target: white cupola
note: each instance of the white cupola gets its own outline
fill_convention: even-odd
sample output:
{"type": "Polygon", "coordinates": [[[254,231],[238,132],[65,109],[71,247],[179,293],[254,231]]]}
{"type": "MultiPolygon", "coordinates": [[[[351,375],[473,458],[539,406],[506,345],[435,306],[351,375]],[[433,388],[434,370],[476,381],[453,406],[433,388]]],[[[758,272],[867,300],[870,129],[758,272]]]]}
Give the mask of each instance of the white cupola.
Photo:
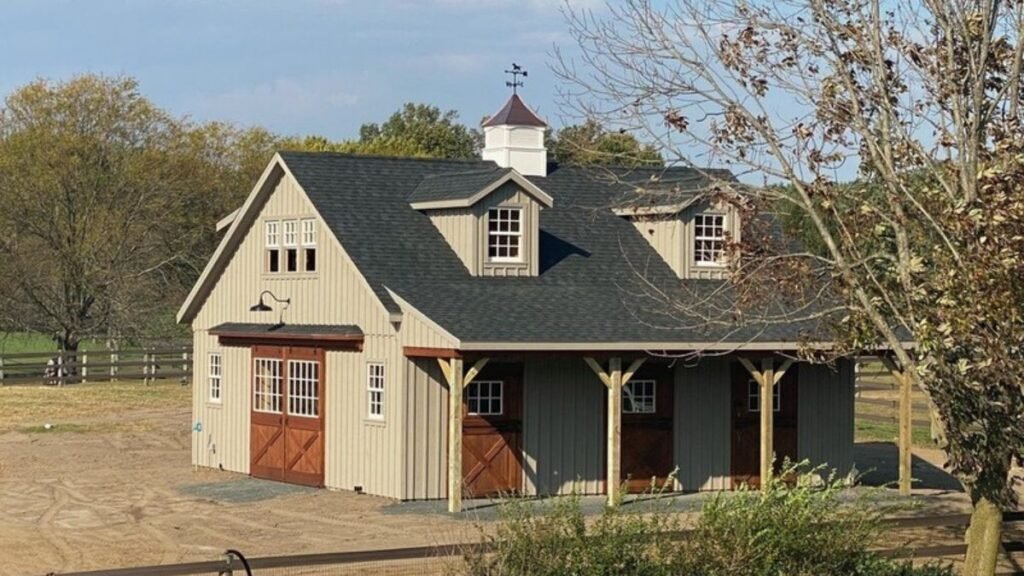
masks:
{"type": "Polygon", "coordinates": [[[547,151],[544,144],[544,137],[547,124],[514,93],[500,110],[483,123],[485,146],[482,152],[482,159],[494,161],[500,167],[513,169],[525,176],[547,176],[547,151]]]}

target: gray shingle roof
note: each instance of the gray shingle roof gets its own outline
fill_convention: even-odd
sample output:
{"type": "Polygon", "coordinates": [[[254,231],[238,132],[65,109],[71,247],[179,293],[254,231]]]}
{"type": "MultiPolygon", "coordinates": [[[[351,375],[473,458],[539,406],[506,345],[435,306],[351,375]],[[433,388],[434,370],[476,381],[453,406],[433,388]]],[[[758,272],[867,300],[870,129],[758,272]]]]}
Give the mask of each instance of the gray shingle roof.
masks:
{"type": "Polygon", "coordinates": [[[509,174],[512,170],[505,168],[500,168],[492,164],[483,168],[459,172],[449,172],[425,176],[408,197],[408,203],[416,203],[452,200],[464,200],[468,199],[483,189],[509,174]]]}
{"type": "MultiPolygon", "coordinates": [[[[795,341],[811,337],[815,326],[799,324],[764,326],[720,326],[711,330],[689,318],[680,318],[666,301],[675,298],[698,301],[723,287],[720,281],[680,280],[628,219],[614,215],[610,208],[636,187],[627,183],[609,181],[602,170],[555,166],[546,177],[529,177],[530,181],[554,198],[554,206],[540,211],[540,273],[538,277],[516,278],[472,277],[427,216],[409,206],[408,197],[425,179],[445,174],[494,171],[492,162],[384,158],[322,153],[282,152],[282,158],[382,302],[393,312],[401,310],[388,293],[388,288],[464,342],[562,342],[615,343],[795,341]]],[[[636,169],[618,175],[645,181],[658,175],[684,180],[696,177],[693,170],[675,169],[636,169]]]]}

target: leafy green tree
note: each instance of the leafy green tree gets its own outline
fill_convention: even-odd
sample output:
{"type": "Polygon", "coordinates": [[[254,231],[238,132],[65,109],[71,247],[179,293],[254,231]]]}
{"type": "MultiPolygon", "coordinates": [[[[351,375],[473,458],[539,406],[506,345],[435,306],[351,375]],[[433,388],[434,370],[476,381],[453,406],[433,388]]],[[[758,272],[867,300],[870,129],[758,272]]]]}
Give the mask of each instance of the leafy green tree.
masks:
{"type": "Polygon", "coordinates": [[[142,321],[180,292],[174,268],[192,255],[199,235],[189,212],[207,191],[184,170],[190,147],[186,128],[142,97],[133,79],[83,76],[64,82],[36,81],[10,94],[0,111],[0,284],[0,304],[10,322],[27,329],[54,334],[67,349],[74,350],[82,336],[106,331],[114,326],[129,331],[142,327],[142,321]]]}
{"type": "Polygon", "coordinates": [[[658,150],[652,145],[640,143],[633,135],[627,132],[608,132],[597,121],[590,119],[582,124],[570,126],[548,133],[547,147],[554,160],[561,164],[583,166],[608,165],[634,167],[643,166],[664,166],[664,160],[658,150]]]}
{"type": "Polygon", "coordinates": [[[414,150],[425,156],[440,158],[463,159],[478,158],[482,143],[482,138],[479,132],[458,123],[458,113],[453,110],[442,112],[438,107],[426,104],[406,103],[401,109],[393,114],[382,124],[371,123],[365,124],[360,128],[359,143],[364,146],[381,147],[385,150],[389,150],[393,147],[403,151],[414,150]]]}

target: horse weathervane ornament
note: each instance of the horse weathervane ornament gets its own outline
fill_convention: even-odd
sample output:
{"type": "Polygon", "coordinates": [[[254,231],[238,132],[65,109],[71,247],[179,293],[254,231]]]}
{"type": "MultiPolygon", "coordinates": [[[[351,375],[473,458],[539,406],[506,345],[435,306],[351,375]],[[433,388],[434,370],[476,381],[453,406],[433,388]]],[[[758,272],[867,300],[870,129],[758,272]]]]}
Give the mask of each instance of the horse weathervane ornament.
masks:
{"type": "Polygon", "coordinates": [[[506,86],[513,88],[513,95],[517,94],[517,88],[524,86],[523,82],[519,80],[519,76],[525,78],[528,76],[528,72],[519,65],[513,62],[511,70],[505,70],[505,74],[509,74],[512,75],[513,81],[506,81],[506,86]]]}

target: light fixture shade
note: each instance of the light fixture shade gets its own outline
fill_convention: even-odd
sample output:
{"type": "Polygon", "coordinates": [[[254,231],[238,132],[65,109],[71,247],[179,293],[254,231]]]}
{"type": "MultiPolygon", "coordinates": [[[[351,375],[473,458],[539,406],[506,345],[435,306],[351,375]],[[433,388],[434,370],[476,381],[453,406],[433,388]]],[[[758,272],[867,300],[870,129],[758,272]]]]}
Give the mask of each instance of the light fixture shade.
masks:
{"type": "Polygon", "coordinates": [[[269,312],[273,310],[270,307],[264,303],[262,297],[258,303],[250,307],[250,312],[269,312]]]}

